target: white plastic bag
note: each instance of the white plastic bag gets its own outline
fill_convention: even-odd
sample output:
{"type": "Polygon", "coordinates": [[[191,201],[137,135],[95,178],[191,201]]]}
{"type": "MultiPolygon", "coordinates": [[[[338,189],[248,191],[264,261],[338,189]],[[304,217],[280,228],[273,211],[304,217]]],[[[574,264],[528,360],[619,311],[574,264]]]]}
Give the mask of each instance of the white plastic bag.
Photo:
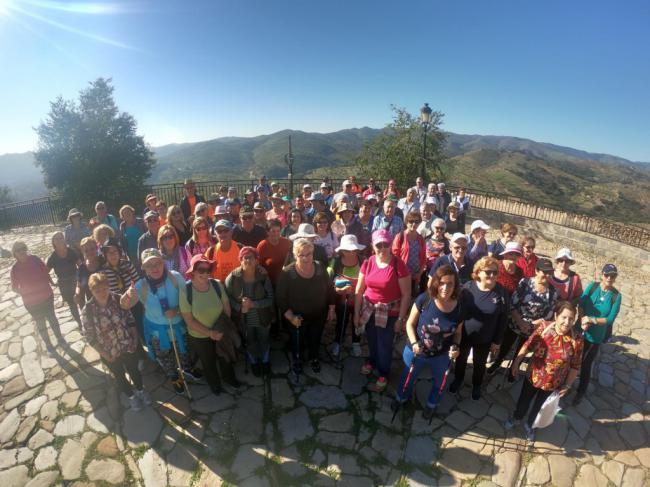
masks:
{"type": "Polygon", "coordinates": [[[561,409],[559,404],[560,402],[560,395],[558,391],[554,391],[545,401],[542,406],[532,426],[534,428],[544,428],[552,424],[556,415],[561,409]]]}

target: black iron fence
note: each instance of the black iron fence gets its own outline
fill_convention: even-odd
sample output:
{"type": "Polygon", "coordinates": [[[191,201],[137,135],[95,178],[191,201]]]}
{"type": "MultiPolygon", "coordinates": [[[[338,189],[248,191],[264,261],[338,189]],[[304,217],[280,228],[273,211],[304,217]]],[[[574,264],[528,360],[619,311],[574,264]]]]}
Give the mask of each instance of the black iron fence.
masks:
{"type": "MultiPolygon", "coordinates": [[[[638,226],[620,223],[566,211],[558,207],[536,205],[519,198],[496,193],[474,190],[468,188],[467,192],[471,199],[472,207],[490,210],[554,224],[600,236],[638,248],[650,251],[650,230],[638,226]]],[[[65,222],[69,208],[65,207],[61,199],[48,197],[8,204],[0,207],[0,229],[47,224],[57,224],[65,222]]],[[[178,183],[150,185],[141,195],[113,195],[107,203],[112,213],[117,213],[119,205],[129,203],[137,209],[144,208],[144,200],[147,193],[154,193],[168,205],[179,203],[183,195],[183,183],[178,183]]],[[[243,195],[248,189],[254,189],[256,180],[222,180],[220,181],[197,181],[196,185],[198,193],[205,196],[218,192],[221,186],[235,187],[239,195],[243,195]]],[[[313,179],[293,179],[293,194],[299,194],[304,184],[310,184],[316,192],[322,181],[313,179]]],[[[340,189],[343,179],[331,179],[330,183],[336,192],[340,189]]],[[[289,188],[289,179],[274,179],[282,186],[289,188]]],[[[78,208],[88,215],[93,214],[93,208],[78,208]]],[[[377,180],[379,187],[386,188],[386,182],[377,180]]],[[[450,186],[448,190],[453,193],[458,189],[450,186]]]]}

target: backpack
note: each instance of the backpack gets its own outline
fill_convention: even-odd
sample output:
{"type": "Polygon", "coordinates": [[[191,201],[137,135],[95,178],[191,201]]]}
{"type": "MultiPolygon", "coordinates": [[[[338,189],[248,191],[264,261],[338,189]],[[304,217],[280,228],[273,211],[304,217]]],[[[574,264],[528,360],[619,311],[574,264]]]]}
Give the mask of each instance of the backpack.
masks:
{"type": "MultiPolygon", "coordinates": [[[[218,280],[214,279],[209,279],[209,281],[216,293],[220,300],[222,299],[221,288],[218,280]]],[[[192,300],[193,292],[191,280],[186,283],[186,297],[189,304],[192,305],[192,300]]]]}
{"type": "MultiPolygon", "coordinates": [[[[610,296],[610,306],[613,306],[616,301],[618,297],[619,291],[614,287],[612,287],[612,293],[610,296]]],[[[590,287],[588,292],[588,296],[591,300],[591,298],[595,292],[598,287],[598,283],[594,281],[590,285],[590,287]]]]}

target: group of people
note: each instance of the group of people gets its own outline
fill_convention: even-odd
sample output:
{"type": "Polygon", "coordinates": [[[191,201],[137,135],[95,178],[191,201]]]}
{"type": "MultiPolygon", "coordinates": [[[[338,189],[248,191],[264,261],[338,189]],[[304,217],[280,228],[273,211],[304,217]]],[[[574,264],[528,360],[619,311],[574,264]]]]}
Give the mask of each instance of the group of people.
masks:
{"type": "Polygon", "coordinates": [[[338,360],[350,335],[351,354],[360,357],[364,340],[369,353],[359,373],[372,376],[368,389],[382,393],[388,385],[396,334],[406,333],[407,341],[403,353],[404,369],[395,388],[394,411],[409,398],[422,367],[431,368],[432,386],[423,415],[430,419],[445,391],[445,379],[453,361],[455,368],[448,392],[458,394],[463,386],[468,357],[472,354],[471,398],[480,399],[484,377],[503,372],[504,380],[514,381],[526,356],[532,353],[517,406],[506,426],[511,427],[528,415],[523,427],[531,439],[533,421],[544,401],[554,390],[565,396],[579,375],[580,381],[573,403],[579,403],[585,395],[599,346],[608,339],[622,300],[614,285],[618,272],[615,264],[605,264],[600,279],[585,286],[572,267],[575,262],[571,249],[561,248],[553,260],[536,256],[533,236],[519,236],[516,225],[504,223],[499,239],[487,242],[488,224],[477,218],[464,233],[471,200],[463,189],[452,196],[443,183],[425,185],[420,177],[402,198],[394,180],[382,191],[372,179],[363,187],[351,176],[335,194],[327,180],[315,192],[309,184],[292,200],[284,187],[263,178],[241,198],[233,186],[204,198],[191,180],[185,180],[183,200],[169,207],[150,193],[141,212],[126,204],[119,209],[119,219],[107,212],[106,203],[98,202],[89,226],[80,211],[71,208],[65,230],[52,235],[52,253],[45,262],[30,253],[22,241],[12,247],[16,262],[11,270],[12,285],[34,319],[48,351],[53,352],[46,321],[60,344],[64,344],[54,309],[51,272],[55,273],[60,294],[91,345],[96,348],[135,410],[151,402],[142,385],[141,370],[147,355],[161,367],[177,393],[183,394],[188,380],[205,380],[215,394],[240,387],[233,367],[241,353],[257,377],[271,374],[270,339],[288,335],[294,373],[299,375],[306,363],[316,375],[321,371],[321,343],[325,327],[331,324],[335,338],[326,348],[331,359],[338,360]],[[511,352],[514,358],[502,367],[511,352]]]}

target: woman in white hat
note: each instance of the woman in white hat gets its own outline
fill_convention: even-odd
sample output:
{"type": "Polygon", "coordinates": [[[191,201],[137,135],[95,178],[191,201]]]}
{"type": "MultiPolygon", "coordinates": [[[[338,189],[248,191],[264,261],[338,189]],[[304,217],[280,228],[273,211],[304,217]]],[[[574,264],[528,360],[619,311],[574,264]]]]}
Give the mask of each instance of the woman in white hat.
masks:
{"type": "MultiPolygon", "coordinates": [[[[305,238],[314,244],[314,260],[320,262],[325,268],[329,262],[325,248],[320,245],[315,244],[316,240],[318,236],[315,231],[313,225],[308,223],[304,223],[299,226],[298,231],[288,238],[293,242],[301,238],[305,238]]],[[[293,252],[289,252],[286,257],[284,264],[286,266],[295,261],[293,252]]]]}
{"type": "Polygon", "coordinates": [[[556,266],[553,274],[549,280],[550,284],[558,291],[558,300],[564,300],[569,301],[576,306],[583,291],[581,280],[579,275],[569,267],[576,263],[570,248],[561,248],[555,256],[555,260],[556,266]]]}
{"type": "MultiPolygon", "coordinates": [[[[362,260],[361,251],[367,247],[358,243],[356,235],[351,234],[342,236],[339,246],[335,249],[336,253],[328,268],[328,272],[332,280],[336,293],[336,327],[334,341],[330,350],[333,356],[338,356],[340,352],[340,346],[345,339],[344,334],[354,310],[354,295],[362,260]]],[[[359,357],[361,353],[360,336],[352,331],[352,354],[359,357]]]]}

